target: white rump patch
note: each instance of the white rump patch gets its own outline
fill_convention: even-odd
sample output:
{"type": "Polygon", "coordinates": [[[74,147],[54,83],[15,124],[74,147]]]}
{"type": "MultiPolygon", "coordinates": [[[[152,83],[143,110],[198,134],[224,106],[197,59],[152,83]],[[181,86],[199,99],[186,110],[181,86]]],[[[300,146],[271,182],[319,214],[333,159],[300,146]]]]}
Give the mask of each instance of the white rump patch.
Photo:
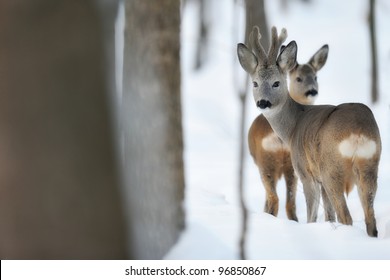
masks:
{"type": "Polygon", "coordinates": [[[361,135],[351,134],[349,137],[342,141],[339,145],[339,151],[343,157],[351,158],[356,157],[367,159],[369,159],[374,156],[376,152],[377,146],[376,148],[376,143],[372,140],[363,135],[361,135]]]}
{"type": "Polygon", "coordinates": [[[282,150],[288,150],[288,148],[277,135],[274,132],[269,134],[262,140],[262,146],[265,150],[273,152],[276,152],[282,150]]]}

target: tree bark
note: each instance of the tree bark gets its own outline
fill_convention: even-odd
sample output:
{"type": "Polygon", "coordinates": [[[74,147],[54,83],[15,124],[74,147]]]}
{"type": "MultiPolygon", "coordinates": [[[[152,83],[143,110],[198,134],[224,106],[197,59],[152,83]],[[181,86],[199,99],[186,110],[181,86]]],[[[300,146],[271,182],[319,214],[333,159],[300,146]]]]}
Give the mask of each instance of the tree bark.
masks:
{"type": "Polygon", "coordinates": [[[184,216],[182,205],[184,194],[183,148],[181,116],[180,77],[180,0],[127,0],[125,4],[126,22],[125,33],[123,98],[124,150],[124,171],[128,188],[126,197],[128,206],[127,211],[132,224],[131,237],[132,258],[153,259],[160,259],[176,241],[184,225],[184,216]]]}
{"type": "Polygon", "coordinates": [[[0,253],[1,259],[122,259],[127,257],[124,220],[121,204],[119,178],[113,138],[112,120],[109,105],[111,82],[108,73],[105,44],[107,34],[103,31],[107,23],[102,20],[95,1],[61,1],[43,0],[33,1],[5,0],[0,2],[0,253]]]}

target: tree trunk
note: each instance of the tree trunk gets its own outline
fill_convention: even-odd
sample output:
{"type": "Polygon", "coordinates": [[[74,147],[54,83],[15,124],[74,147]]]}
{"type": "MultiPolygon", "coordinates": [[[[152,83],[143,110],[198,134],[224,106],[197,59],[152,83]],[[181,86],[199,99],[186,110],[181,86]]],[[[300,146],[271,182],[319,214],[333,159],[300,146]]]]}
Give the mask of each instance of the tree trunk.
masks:
{"type": "Polygon", "coordinates": [[[379,97],[378,94],[378,90],[377,86],[378,82],[377,67],[377,55],[376,38],[375,17],[375,0],[370,0],[369,24],[370,41],[371,53],[371,99],[372,103],[376,103],[377,102],[379,97]]]}
{"type": "Polygon", "coordinates": [[[181,119],[180,74],[180,0],[127,0],[125,4],[126,22],[125,33],[123,98],[124,152],[124,171],[128,188],[126,197],[128,206],[127,211],[132,224],[131,237],[132,258],[151,259],[157,259],[162,257],[176,241],[184,225],[184,215],[182,207],[184,192],[183,147],[181,119]]]}
{"type": "Polygon", "coordinates": [[[270,38],[269,31],[265,11],[264,0],[245,0],[246,7],[246,15],[245,38],[245,44],[249,45],[248,44],[249,35],[252,30],[253,26],[257,25],[260,29],[261,37],[261,43],[266,52],[268,50],[270,38]]]}
{"type": "MultiPolygon", "coordinates": [[[[239,158],[239,180],[238,184],[241,208],[242,210],[242,225],[239,245],[240,255],[240,259],[246,259],[246,252],[245,248],[246,244],[247,223],[247,218],[248,214],[244,198],[244,181],[245,159],[245,152],[247,137],[246,139],[247,133],[245,125],[246,121],[246,104],[249,80],[249,76],[247,76],[244,87],[239,93],[241,105],[240,135],[239,158]]],[[[245,43],[248,45],[249,35],[254,25],[259,26],[262,37],[262,43],[266,50],[269,45],[269,35],[268,26],[266,23],[265,9],[263,0],[245,0],[246,7],[245,43]]]]}
{"type": "Polygon", "coordinates": [[[105,50],[104,43],[107,39],[105,30],[107,22],[103,21],[95,1],[59,1],[45,0],[31,1],[5,0],[0,2],[0,258],[6,259],[126,259],[125,229],[121,201],[113,137],[112,120],[110,115],[109,102],[111,85],[106,55],[114,50],[105,50]]]}
{"type": "Polygon", "coordinates": [[[208,33],[209,33],[207,12],[208,14],[207,6],[208,8],[207,3],[211,4],[209,3],[211,2],[206,2],[206,0],[197,0],[199,7],[199,12],[198,10],[199,15],[198,34],[198,38],[196,48],[195,61],[194,68],[195,70],[199,70],[204,64],[207,58],[208,44],[208,33]]]}

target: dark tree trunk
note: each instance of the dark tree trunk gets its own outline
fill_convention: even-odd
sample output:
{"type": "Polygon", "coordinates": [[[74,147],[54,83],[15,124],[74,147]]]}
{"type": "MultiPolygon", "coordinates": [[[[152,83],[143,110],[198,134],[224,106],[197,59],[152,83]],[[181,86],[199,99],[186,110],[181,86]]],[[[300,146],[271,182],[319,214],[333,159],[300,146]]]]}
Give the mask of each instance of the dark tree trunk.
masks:
{"type": "Polygon", "coordinates": [[[377,86],[378,82],[377,67],[377,53],[376,40],[375,13],[375,0],[370,0],[369,24],[370,41],[371,53],[371,100],[374,104],[375,103],[377,102],[379,97],[378,94],[378,90],[377,86]]]}
{"type": "Polygon", "coordinates": [[[132,224],[131,233],[131,248],[133,253],[132,258],[157,259],[162,257],[176,241],[184,225],[184,215],[182,207],[184,192],[183,147],[181,118],[180,77],[180,0],[127,0],[125,4],[126,15],[124,61],[123,105],[124,145],[124,170],[128,188],[126,197],[128,206],[127,211],[132,224]]]}
{"type": "Polygon", "coordinates": [[[6,259],[126,259],[125,229],[120,197],[120,191],[114,147],[112,123],[108,106],[112,82],[107,67],[107,54],[114,51],[105,49],[107,21],[103,21],[95,1],[59,1],[45,0],[33,1],[5,0],[0,2],[0,258],[6,259]]]}

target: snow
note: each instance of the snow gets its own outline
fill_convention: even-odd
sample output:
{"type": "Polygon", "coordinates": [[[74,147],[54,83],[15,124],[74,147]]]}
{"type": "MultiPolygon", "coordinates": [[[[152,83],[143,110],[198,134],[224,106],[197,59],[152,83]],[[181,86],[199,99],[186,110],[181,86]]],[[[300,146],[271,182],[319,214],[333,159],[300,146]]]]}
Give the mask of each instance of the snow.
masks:
{"type": "MultiPolygon", "coordinates": [[[[265,2],[269,26],[286,27],[289,35],[287,41],[296,40],[298,44],[298,61],[304,63],[324,44],[329,44],[330,50],[327,64],[318,72],[319,94],[316,104],[337,104],[345,102],[361,102],[371,106],[380,127],[383,149],[379,168],[378,189],[375,201],[375,211],[379,236],[375,238],[368,237],[365,228],[363,211],[355,188],[346,200],[353,219],[353,227],[335,223],[325,222],[321,204],[317,223],[306,223],[306,207],[301,182],[298,186],[297,197],[297,209],[298,223],[287,219],[284,207],[285,199],[285,182],[281,179],[278,184],[280,203],[279,216],[275,217],[263,212],[265,193],[256,167],[246,148],[246,168],[244,181],[246,203],[249,210],[249,225],[246,248],[248,259],[390,259],[390,78],[390,38],[387,34],[390,26],[390,3],[384,0],[377,1],[377,25],[380,103],[374,105],[370,104],[369,94],[370,84],[370,55],[367,18],[368,14],[368,1],[311,1],[308,5],[298,1],[289,1],[288,11],[281,10],[280,1],[269,0],[265,2]]],[[[192,68],[197,37],[196,28],[197,17],[195,3],[188,0],[182,11],[182,88],[185,147],[186,197],[184,204],[186,212],[186,227],[178,242],[164,258],[168,259],[238,259],[238,244],[241,222],[241,214],[238,199],[238,160],[240,107],[237,91],[237,80],[243,80],[244,74],[236,59],[236,44],[242,41],[242,34],[236,33],[243,28],[243,1],[227,1],[212,0],[211,43],[208,63],[197,73],[192,68]]],[[[250,94],[248,101],[247,129],[258,113],[250,94]]]]}

